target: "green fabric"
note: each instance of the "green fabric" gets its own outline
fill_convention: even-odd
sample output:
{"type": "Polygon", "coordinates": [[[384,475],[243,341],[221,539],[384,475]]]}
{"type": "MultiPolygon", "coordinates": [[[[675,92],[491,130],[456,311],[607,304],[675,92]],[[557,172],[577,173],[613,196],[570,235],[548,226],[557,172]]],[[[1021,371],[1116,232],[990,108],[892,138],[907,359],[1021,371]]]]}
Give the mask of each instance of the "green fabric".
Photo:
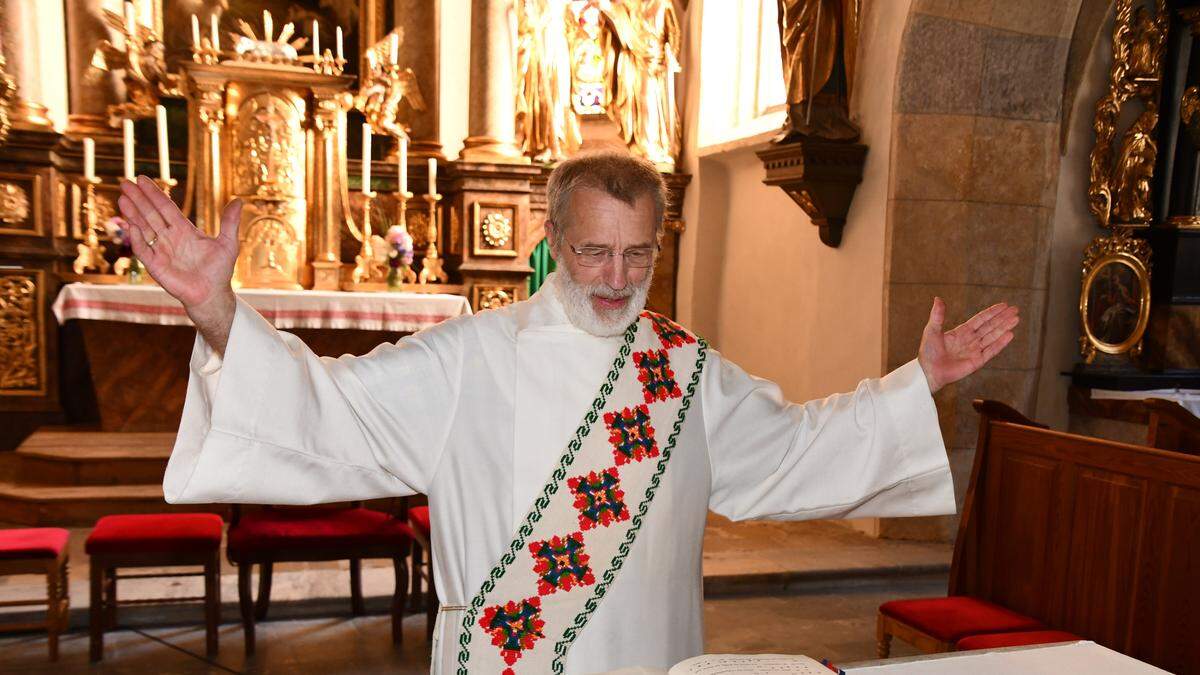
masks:
{"type": "Polygon", "coordinates": [[[543,239],[535,248],[530,259],[530,266],[534,269],[528,280],[528,290],[531,297],[538,290],[545,281],[546,277],[556,269],[556,264],[551,256],[547,240],[543,239]]]}

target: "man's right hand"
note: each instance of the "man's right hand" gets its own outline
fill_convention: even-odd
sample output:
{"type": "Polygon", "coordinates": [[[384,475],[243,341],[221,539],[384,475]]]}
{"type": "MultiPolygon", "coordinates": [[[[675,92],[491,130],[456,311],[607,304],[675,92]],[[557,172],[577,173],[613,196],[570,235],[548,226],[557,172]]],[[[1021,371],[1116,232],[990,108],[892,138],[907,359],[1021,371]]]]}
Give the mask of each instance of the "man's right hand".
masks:
{"type": "Polygon", "coordinates": [[[214,350],[223,355],[233,321],[236,304],[231,285],[231,281],[238,251],[238,230],[242,207],[240,198],[230,201],[222,211],[219,236],[208,237],[192,224],[173,201],[150,178],[139,176],[136,183],[123,179],[118,206],[122,216],[131,226],[130,241],[134,253],[161,287],[180,301],[202,335],[214,350]]]}

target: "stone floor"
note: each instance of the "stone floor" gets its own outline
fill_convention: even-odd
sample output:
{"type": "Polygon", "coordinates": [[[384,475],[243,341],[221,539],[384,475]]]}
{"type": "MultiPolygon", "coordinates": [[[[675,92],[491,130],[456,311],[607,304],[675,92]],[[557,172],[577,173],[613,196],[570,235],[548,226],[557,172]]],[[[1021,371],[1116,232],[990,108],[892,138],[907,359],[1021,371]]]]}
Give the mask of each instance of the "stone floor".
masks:
{"type": "MultiPolygon", "coordinates": [[[[363,581],[369,615],[350,617],[346,563],[289,564],[276,567],[270,619],[259,625],[258,654],[252,662],[245,661],[236,605],[236,572],[231,568],[222,571],[223,619],[220,655],[213,663],[203,659],[204,634],[198,605],[121,609],[121,629],[106,636],[106,658],[99,666],[87,666],[87,557],[81,548],[87,529],[71,531],[71,632],[62,639],[60,664],[47,663],[45,635],[31,634],[0,637],[0,672],[56,673],[73,672],[131,673],[318,672],[323,674],[361,672],[426,672],[428,663],[424,616],[416,615],[404,619],[405,643],[398,652],[391,647],[387,600],[393,589],[390,562],[364,562],[363,581]]],[[[951,550],[948,545],[873,539],[835,523],[733,523],[712,515],[704,544],[706,652],[762,652],[803,653],[840,662],[874,658],[874,615],[878,603],[894,598],[944,594],[951,550]]],[[[120,598],[199,595],[199,579],[122,582],[120,598]]],[[[44,580],[34,576],[0,577],[0,601],[44,594],[44,580]]],[[[893,651],[897,657],[913,653],[899,644],[893,651]]]]}

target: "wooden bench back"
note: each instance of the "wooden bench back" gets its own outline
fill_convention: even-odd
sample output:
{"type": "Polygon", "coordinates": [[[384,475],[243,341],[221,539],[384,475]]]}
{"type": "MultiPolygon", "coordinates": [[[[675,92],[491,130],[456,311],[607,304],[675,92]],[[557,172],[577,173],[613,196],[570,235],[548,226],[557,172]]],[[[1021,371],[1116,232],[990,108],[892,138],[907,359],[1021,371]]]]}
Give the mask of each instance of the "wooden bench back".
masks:
{"type": "Polygon", "coordinates": [[[1052,431],[1032,423],[1000,403],[975,402],[981,416],[980,435],[952,563],[950,593],[984,598],[1173,672],[1200,672],[1200,457],[1052,431]]]}
{"type": "Polygon", "coordinates": [[[1148,414],[1148,435],[1146,444],[1151,447],[1196,455],[1200,455],[1200,419],[1178,403],[1168,400],[1151,398],[1144,401],[1148,414]]]}

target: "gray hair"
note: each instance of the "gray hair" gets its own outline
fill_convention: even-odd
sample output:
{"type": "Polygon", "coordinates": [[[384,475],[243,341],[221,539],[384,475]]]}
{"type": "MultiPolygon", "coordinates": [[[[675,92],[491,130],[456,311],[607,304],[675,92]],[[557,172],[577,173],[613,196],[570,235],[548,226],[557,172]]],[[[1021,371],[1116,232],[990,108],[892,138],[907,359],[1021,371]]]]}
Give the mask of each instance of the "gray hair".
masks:
{"type": "MultiPolygon", "coordinates": [[[[642,196],[649,195],[653,201],[655,220],[655,237],[661,236],[666,202],[666,184],[654,164],[645,159],[613,151],[604,151],[581,154],[563,161],[552,172],[548,180],[546,193],[547,203],[546,221],[555,224],[556,240],[569,225],[571,196],[580,188],[597,189],[631,206],[642,196]]],[[[557,246],[557,241],[550,241],[552,247],[557,246]]]]}

